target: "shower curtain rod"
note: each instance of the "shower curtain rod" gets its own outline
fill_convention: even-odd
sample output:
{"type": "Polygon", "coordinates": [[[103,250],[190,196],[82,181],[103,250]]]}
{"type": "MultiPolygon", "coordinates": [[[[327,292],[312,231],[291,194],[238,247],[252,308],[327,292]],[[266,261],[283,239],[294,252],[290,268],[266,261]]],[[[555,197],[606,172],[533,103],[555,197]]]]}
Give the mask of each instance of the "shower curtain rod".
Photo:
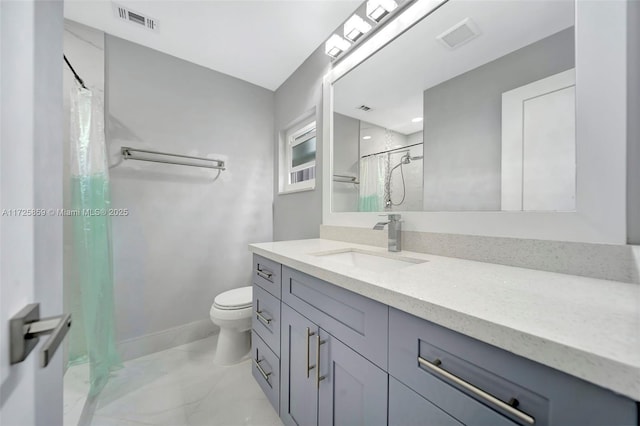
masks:
{"type": "Polygon", "coordinates": [[[64,61],[65,61],[68,67],[69,67],[75,78],[80,84],[84,89],[88,89],[87,88],[84,83],[84,82],[76,72],[72,65],[70,63],[65,54],[63,54],[64,61]]]}
{"type": "Polygon", "coordinates": [[[205,168],[215,169],[223,171],[226,170],[224,161],[220,160],[202,157],[190,156],[179,154],[174,154],[148,150],[137,149],[123,146],[121,149],[121,154],[124,160],[134,160],[180,165],[205,168]],[[135,152],[168,157],[175,157],[201,161],[213,162],[218,163],[214,165],[196,164],[187,162],[172,160],[135,157],[135,152]]]}
{"type": "Polygon", "coordinates": [[[365,158],[371,156],[382,154],[389,153],[401,150],[419,145],[423,144],[423,142],[419,142],[421,143],[417,143],[392,149],[387,150],[374,153],[362,156],[361,158],[365,158]]]}

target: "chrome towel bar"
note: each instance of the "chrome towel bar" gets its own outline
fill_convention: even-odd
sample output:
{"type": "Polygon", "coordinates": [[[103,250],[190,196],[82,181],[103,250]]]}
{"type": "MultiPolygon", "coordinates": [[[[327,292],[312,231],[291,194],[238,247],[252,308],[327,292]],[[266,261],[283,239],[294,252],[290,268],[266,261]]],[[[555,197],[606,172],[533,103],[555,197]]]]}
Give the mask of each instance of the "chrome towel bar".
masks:
{"type": "Polygon", "coordinates": [[[121,155],[124,160],[135,160],[179,165],[215,169],[223,171],[226,170],[224,161],[210,158],[167,153],[155,151],[132,148],[123,146],[121,149],[121,155]],[[201,164],[190,162],[177,160],[165,157],[172,157],[180,159],[196,160],[197,161],[206,162],[201,164]],[[140,153],[149,155],[144,157],[136,156],[136,153],[140,153]],[[153,158],[157,156],[162,158],[153,158]]]}

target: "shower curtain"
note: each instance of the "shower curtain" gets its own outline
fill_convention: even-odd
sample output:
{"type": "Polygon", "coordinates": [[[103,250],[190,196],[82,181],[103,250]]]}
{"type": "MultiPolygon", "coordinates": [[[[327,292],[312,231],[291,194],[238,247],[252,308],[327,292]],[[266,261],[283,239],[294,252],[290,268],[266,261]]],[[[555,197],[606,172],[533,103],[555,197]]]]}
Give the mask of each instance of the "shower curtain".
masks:
{"type": "Polygon", "coordinates": [[[72,263],[74,267],[72,289],[80,295],[74,295],[76,309],[71,308],[75,326],[71,328],[69,355],[70,364],[89,361],[90,374],[90,395],[95,395],[104,387],[112,370],[121,364],[115,343],[112,251],[108,165],[104,129],[104,112],[99,98],[92,91],[76,86],[71,95],[71,118],[70,137],[71,213],[73,236],[72,263]]]}
{"type": "Polygon", "coordinates": [[[371,155],[366,157],[361,158],[360,163],[359,207],[358,210],[362,212],[367,212],[384,211],[384,195],[385,173],[385,160],[384,156],[378,155],[371,155]]]}

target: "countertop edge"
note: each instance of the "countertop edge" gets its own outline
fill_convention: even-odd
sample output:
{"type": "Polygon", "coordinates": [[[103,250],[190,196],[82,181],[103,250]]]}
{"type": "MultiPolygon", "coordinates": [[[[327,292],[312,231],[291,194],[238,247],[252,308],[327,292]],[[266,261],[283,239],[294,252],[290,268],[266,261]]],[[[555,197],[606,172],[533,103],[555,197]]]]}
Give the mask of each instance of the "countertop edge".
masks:
{"type": "Polygon", "coordinates": [[[249,251],[302,272],[327,281],[342,288],[429,321],[478,340],[610,390],[640,402],[640,368],[570,346],[482,319],[461,311],[457,311],[420,299],[377,286],[369,282],[350,277],[278,254],[254,245],[249,245],[249,251]],[[575,363],[576,359],[582,359],[587,364],[598,368],[582,369],[576,366],[583,363],[575,363]],[[536,352],[529,348],[543,347],[545,352],[536,352]],[[354,287],[353,281],[369,290],[365,293],[362,288],[354,287]],[[618,378],[615,384],[608,380],[613,374],[618,378]],[[424,308],[420,310],[415,307],[417,302],[424,308]]]}

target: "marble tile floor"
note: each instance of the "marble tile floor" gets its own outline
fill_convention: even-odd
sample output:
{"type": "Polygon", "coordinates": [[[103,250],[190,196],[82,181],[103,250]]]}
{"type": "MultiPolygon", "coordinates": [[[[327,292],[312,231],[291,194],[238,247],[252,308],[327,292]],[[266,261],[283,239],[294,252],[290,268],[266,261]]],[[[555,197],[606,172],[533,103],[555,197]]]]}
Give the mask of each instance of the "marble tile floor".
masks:
{"type": "MultiPolygon", "coordinates": [[[[189,425],[238,426],[247,425],[282,426],[278,416],[251,375],[251,365],[249,359],[233,366],[224,367],[214,365],[212,361],[217,335],[208,338],[125,362],[123,369],[115,372],[97,399],[91,418],[87,421],[85,413],[82,423],[96,426],[189,425]]],[[[85,402],[78,398],[83,381],[88,382],[87,374],[77,366],[69,369],[65,375],[65,425],[76,425],[85,402]]]]}

